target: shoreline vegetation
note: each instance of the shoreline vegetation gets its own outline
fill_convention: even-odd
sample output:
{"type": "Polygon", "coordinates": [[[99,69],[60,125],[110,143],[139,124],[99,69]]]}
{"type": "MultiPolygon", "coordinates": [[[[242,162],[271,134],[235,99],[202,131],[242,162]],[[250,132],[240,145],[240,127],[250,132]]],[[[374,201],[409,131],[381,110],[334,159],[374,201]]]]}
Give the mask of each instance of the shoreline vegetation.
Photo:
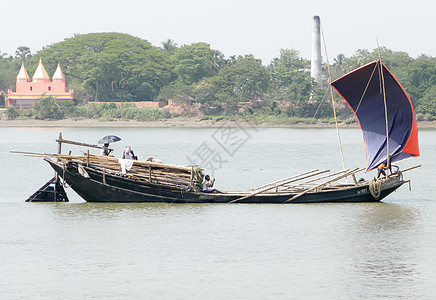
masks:
{"type": "MultiPolygon", "coordinates": [[[[0,127],[43,127],[47,128],[52,127],[87,127],[94,128],[103,127],[120,128],[124,127],[163,128],[213,128],[225,126],[234,127],[276,128],[335,128],[335,124],[330,120],[318,120],[295,118],[271,118],[250,120],[245,118],[233,117],[175,117],[154,121],[118,120],[92,119],[72,119],[50,120],[40,120],[28,118],[10,120],[0,119],[0,127]]],[[[436,121],[417,121],[419,129],[429,128],[433,129],[436,128],[436,121]]],[[[338,127],[343,128],[359,128],[358,122],[338,122],[338,127]]]]}
{"type": "Polygon", "coordinates": [[[76,36],[46,47],[34,55],[24,46],[18,48],[15,57],[0,57],[0,107],[8,107],[0,110],[0,127],[36,127],[217,127],[224,126],[317,128],[335,127],[334,115],[342,128],[360,127],[351,109],[337,92],[330,89],[327,83],[382,57],[384,63],[407,91],[414,108],[419,127],[436,127],[436,87],[435,82],[436,58],[423,54],[416,58],[410,57],[407,53],[394,51],[384,47],[371,50],[359,49],[350,58],[340,53],[328,68],[322,67],[322,80],[315,81],[310,74],[311,61],[301,57],[297,49],[279,49],[279,55],[270,62],[263,62],[250,54],[226,57],[218,50],[203,42],[179,46],[171,38],[163,43],[161,48],[152,46],[148,41],[126,34],[118,33],[92,33],[76,36]],[[33,93],[34,98],[11,99],[6,91],[13,90],[19,73],[30,72],[21,79],[30,81],[29,74],[35,74],[43,60],[47,73],[54,74],[56,69],[65,74],[65,89],[74,91],[74,101],[59,99],[52,95],[33,93]]]}
{"type": "MultiPolygon", "coordinates": [[[[267,102],[257,102],[260,107],[246,106],[232,106],[230,110],[212,113],[207,113],[208,110],[196,105],[187,105],[183,103],[167,105],[160,108],[141,108],[129,103],[118,105],[114,103],[90,103],[83,105],[74,105],[68,102],[60,101],[53,97],[43,97],[31,108],[18,109],[13,107],[0,109],[0,127],[83,127],[96,128],[101,127],[114,128],[118,127],[155,128],[217,128],[221,127],[270,128],[336,128],[334,116],[319,116],[305,117],[289,115],[288,107],[275,101],[267,102]]],[[[343,103],[338,103],[336,110],[341,112],[337,117],[338,127],[343,128],[360,128],[357,119],[343,103]]],[[[416,117],[419,128],[436,128],[436,118],[419,113],[416,117]]]]}
{"type": "Polygon", "coordinates": [[[204,119],[205,115],[213,118],[208,122],[200,121],[210,126],[222,118],[253,123],[260,126],[265,123],[271,126],[295,126],[301,123],[312,124],[311,118],[317,119],[317,125],[333,124],[332,119],[335,113],[339,120],[349,125],[353,117],[352,112],[339,94],[330,90],[328,83],[356,69],[381,58],[385,64],[407,92],[414,107],[417,121],[436,121],[436,86],[435,82],[436,58],[423,54],[415,58],[404,52],[391,50],[385,47],[369,50],[360,48],[350,57],[340,54],[334,58],[328,68],[324,63],[322,69],[322,80],[315,81],[310,74],[311,61],[303,58],[296,49],[279,49],[278,56],[269,62],[264,62],[250,54],[226,56],[217,49],[213,49],[210,44],[202,42],[179,46],[171,38],[162,43],[162,47],[152,46],[148,41],[126,34],[112,32],[76,35],[61,42],[50,45],[33,55],[28,47],[22,46],[18,48],[15,57],[0,57],[0,107],[8,107],[6,114],[8,120],[26,118],[44,120],[55,120],[70,119],[74,120],[91,119],[106,121],[134,120],[140,122],[168,124],[170,119],[183,117],[204,119]],[[23,98],[10,98],[7,91],[14,90],[18,74],[28,72],[23,80],[30,80],[29,74],[35,74],[43,60],[48,75],[60,69],[65,75],[65,89],[74,91],[74,101],[58,99],[50,95],[34,93],[23,98]],[[146,107],[141,104],[152,104],[146,107]]]}

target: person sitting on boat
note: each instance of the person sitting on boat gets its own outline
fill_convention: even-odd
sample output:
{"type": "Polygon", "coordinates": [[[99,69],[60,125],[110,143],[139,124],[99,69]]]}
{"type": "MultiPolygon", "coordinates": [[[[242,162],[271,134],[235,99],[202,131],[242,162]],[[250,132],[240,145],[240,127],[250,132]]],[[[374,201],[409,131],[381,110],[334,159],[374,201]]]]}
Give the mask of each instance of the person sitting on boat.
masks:
{"type": "Polygon", "coordinates": [[[149,162],[162,163],[162,160],[151,157],[150,157],[146,160],[149,162]]]}
{"type": "Polygon", "coordinates": [[[105,143],[103,147],[101,147],[101,156],[109,156],[109,155],[112,150],[113,149],[109,149],[109,143],[105,143]]]}
{"type": "Polygon", "coordinates": [[[218,192],[219,194],[219,191],[215,189],[213,189],[214,181],[215,183],[215,178],[212,180],[211,180],[209,175],[206,175],[203,184],[202,188],[202,192],[207,193],[213,193],[218,192]]]}
{"type": "Polygon", "coordinates": [[[125,159],[133,160],[137,160],[137,156],[135,156],[133,151],[130,146],[129,147],[128,145],[123,153],[122,158],[125,159]]]}

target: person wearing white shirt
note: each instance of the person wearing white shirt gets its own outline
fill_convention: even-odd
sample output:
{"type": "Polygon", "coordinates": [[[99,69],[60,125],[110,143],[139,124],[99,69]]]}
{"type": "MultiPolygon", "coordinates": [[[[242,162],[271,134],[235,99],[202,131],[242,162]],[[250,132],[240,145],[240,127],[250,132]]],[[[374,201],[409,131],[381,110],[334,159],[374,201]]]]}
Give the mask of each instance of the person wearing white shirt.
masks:
{"type": "Polygon", "coordinates": [[[212,180],[211,180],[209,175],[206,175],[203,184],[202,188],[202,192],[209,193],[219,192],[218,190],[214,189],[213,190],[214,181],[215,183],[215,178],[212,180]]]}
{"type": "Polygon", "coordinates": [[[125,159],[133,160],[134,158],[136,161],[137,157],[134,155],[133,151],[130,146],[127,146],[124,152],[123,153],[122,158],[125,159]]]}

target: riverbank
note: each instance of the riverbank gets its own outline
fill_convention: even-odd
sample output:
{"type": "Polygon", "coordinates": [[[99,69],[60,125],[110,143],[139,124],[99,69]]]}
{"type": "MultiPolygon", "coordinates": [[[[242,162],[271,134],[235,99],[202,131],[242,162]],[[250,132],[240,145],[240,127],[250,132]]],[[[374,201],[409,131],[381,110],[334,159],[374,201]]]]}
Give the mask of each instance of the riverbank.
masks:
{"type": "MultiPolygon", "coordinates": [[[[302,122],[289,122],[277,120],[278,121],[265,121],[254,123],[244,120],[221,118],[216,119],[208,118],[193,118],[179,117],[177,118],[165,119],[157,121],[144,122],[132,120],[105,121],[93,119],[87,119],[75,120],[71,119],[55,120],[18,119],[12,120],[0,120],[0,127],[88,127],[130,127],[134,128],[141,127],[149,128],[170,127],[201,128],[207,128],[220,127],[224,125],[238,127],[249,127],[288,128],[330,128],[335,127],[335,123],[318,122],[314,123],[302,122]]],[[[418,123],[418,128],[436,128],[436,121],[429,122],[423,121],[418,123]]],[[[358,128],[358,123],[347,124],[345,123],[339,123],[339,127],[344,128],[358,128]]]]}

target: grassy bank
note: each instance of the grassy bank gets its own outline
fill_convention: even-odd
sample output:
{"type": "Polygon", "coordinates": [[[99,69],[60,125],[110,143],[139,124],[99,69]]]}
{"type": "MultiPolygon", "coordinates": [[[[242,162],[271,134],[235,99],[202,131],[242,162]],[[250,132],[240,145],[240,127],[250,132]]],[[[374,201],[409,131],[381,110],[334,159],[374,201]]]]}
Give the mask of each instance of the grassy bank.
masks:
{"type": "MultiPolygon", "coordinates": [[[[183,127],[202,128],[226,126],[261,127],[306,128],[334,128],[335,124],[330,119],[318,120],[295,118],[259,118],[250,118],[206,116],[200,117],[175,117],[162,120],[148,121],[126,120],[108,120],[104,118],[98,119],[88,119],[82,118],[78,119],[46,120],[39,120],[31,118],[19,118],[12,120],[8,120],[4,119],[0,120],[0,127],[110,127],[183,127]]],[[[359,126],[357,122],[348,121],[339,123],[339,127],[344,128],[358,128],[359,126]]],[[[423,121],[418,123],[418,128],[436,128],[436,122],[423,121]]]]}

